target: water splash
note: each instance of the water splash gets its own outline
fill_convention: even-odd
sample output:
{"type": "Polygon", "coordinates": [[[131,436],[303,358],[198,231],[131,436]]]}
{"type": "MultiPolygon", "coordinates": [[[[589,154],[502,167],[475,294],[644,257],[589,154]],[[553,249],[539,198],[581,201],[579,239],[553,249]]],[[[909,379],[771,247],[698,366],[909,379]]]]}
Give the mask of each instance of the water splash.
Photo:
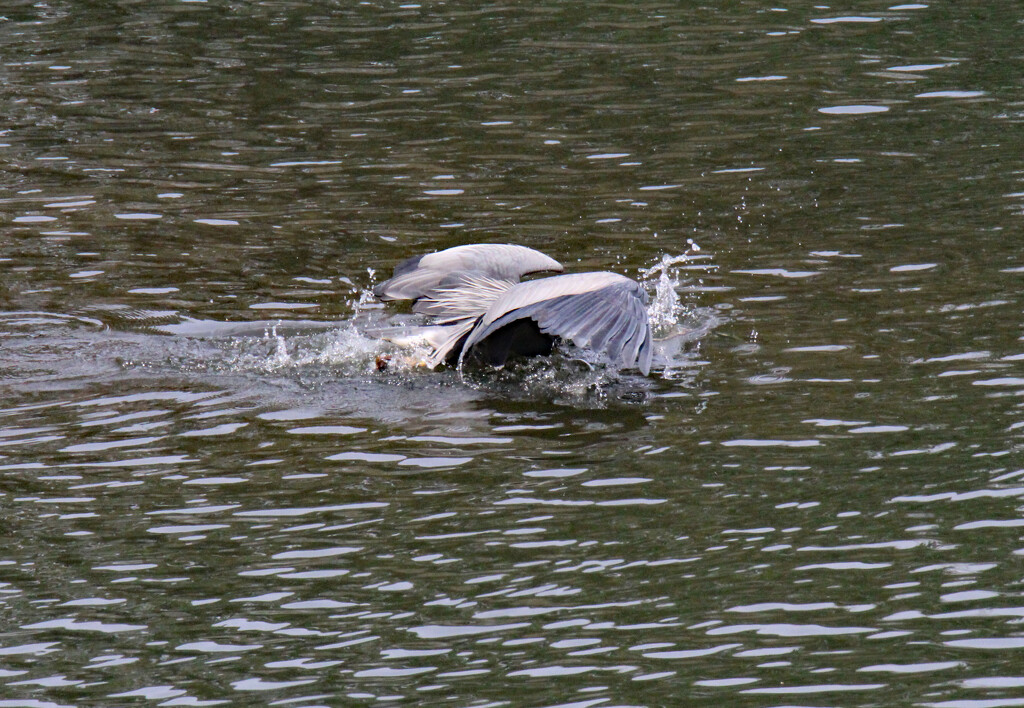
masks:
{"type": "Polygon", "coordinates": [[[691,308],[679,296],[678,289],[690,281],[682,279],[683,270],[692,270],[696,265],[705,271],[716,266],[710,264],[697,262],[706,260],[710,257],[701,253],[700,245],[688,238],[686,251],[678,255],[663,254],[659,262],[648,268],[640,270],[641,282],[649,289],[653,286],[654,294],[648,308],[649,318],[656,337],[669,336],[677,331],[681,323],[690,312],[691,308]]]}
{"type": "Polygon", "coordinates": [[[273,366],[285,366],[290,360],[286,342],[283,336],[279,335],[277,331],[277,324],[275,324],[269,333],[265,334],[265,338],[269,338],[273,340],[276,346],[275,351],[267,363],[273,366]]]}
{"type": "Polygon", "coordinates": [[[227,359],[228,366],[236,370],[258,370],[270,372],[321,366],[339,369],[348,374],[361,373],[372,370],[375,359],[384,351],[386,344],[361,332],[353,320],[347,320],[339,328],[326,332],[285,337],[277,332],[278,325],[271,327],[262,338],[233,338],[229,344],[235,355],[227,359]]]}
{"type": "Polygon", "coordinates": [[[383,306],[374,295],[373,290],[376,272],[373,268],[367,268],[367,272],[370,285],[368,287],[359,289],[357,299],[347,301],[353,312],[353,318],[356,318],[368,310],[380,310],[383,306]]]}
{"type": "MultiPolygon", "coordinates": [[[[620,371],[599,354],[562,345],[550,357],[518,358],[510,359],[503,368],[477,367],[468,368],[451,379],[460,387],[499,397],[505,401],[544,399],[556,404],[577,408],[584,404],[590,410],[604,408],[621,403],[637,403],[645,400],[654,383],[632,371],[620,371]]],[[[446,376],[449,372],[439,372],[435,375],[446,376]]]]}
{"type": "Polygon", "coordinates": [[[684,300],[680,295],[681,290],[699,291],[703,283],[702,275],[715,271],[717,267],[695,241],[688,239],[686,252],[676,255],[666,253],[653,266],[640,270],[640,280],[648,290],[654,292],[647,309],[654,336],[654,367],[665,380],[692,377],[692,369],[699,363],[694,357],[704,336],[721,323],[722,318],[715,309],[698,306],[697,302],[684,300]]]}

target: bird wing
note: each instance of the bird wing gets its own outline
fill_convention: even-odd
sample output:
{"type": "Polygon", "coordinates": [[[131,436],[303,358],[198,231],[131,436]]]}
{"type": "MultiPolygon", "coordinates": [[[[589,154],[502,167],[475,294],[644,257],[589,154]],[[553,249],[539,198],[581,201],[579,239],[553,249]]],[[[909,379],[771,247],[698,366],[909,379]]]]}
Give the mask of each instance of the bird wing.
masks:
{"type": "Polygon", "coordinates": [[[464,352],[513,321],[525,318],[534,319],[543,333],[569,340],[579,347],[591,349],[603,353],[612,361],[624,367],[636,366],[645,375],[649,373],[652,356],[652,337],[646,306],[648,296],[641,286],[631,279],[609,272],[563,275],[526,282],[512,287],[496,299],[467,338],[463,346],[464,352]]]}
{"type": "Polygon", "coordinates": [[[492,303],[502,294],[516,285],[515,281],[494,279],[477,272],[459,271],[445,277],[427,294],[417,299],[412,308],[414,312],[433,316],[444,322],[471,317],[475,319],[486,313],[492,303]]]}
{"type": "Polygon", "coordinates": [[[540,252],[526,247],[509,244],[470,244],[408,259],[397,265],[392,278],[376,286],[373,292],[381,300],[417,299],[430,295],[441,285],[442,281],[456,273],[465,272],[492,279],[517,283],[524,275],[544,271],[561,272],[565,269],[560,263],[540,252]]]}

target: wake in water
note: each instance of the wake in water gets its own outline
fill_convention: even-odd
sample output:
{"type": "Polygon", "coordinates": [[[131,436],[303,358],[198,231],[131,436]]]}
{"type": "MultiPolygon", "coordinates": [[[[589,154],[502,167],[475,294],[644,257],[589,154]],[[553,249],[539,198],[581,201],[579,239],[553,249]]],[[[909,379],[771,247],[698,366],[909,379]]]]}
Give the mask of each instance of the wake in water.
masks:
{"type": "MultiPolygon", "coordinates": [[[[359,290],[349,303],[353,315],[329,331],[303,333],[300,323],[251,323],[247,326],[264,328],[259,336],[241,336],[235,324],[233,335],[218,344],[223,353],[211,367],[221,371],[281,372],[326,366],[334,375],[412,378],[431,374],[425,363],[431,348],[412,337],[387,342],[379,335],[406,328],[413,332],[425,322],[421,315],[388,315],[374,297],[370,288],[359,290]]],[[[691,241],[686,252],[678,255],[665,254],[658,262],[640,271],[640,281],[650,294],[648,313],[655,339],[653,373],[664,378],[677,378],[678,371],[693,368],[693,350],[710,330],[721,322],[715,311],[684,300],[679,293],[700,291],[700,277],[716,269],[709,256],[700,252],[699,246],[691,241]]],[[[598,388],[623,376],[598,353],[561,343],[550,357],[512,361],[498,373],[490,367],[466,367],[461,378],[471,385],[491,385],[512,380],[521,385],[561,390],[598,388]]],[[[205,334],[198,325],[162,327],[166,332],[217,339],[222,326],[213,323],[205,334]]]]}

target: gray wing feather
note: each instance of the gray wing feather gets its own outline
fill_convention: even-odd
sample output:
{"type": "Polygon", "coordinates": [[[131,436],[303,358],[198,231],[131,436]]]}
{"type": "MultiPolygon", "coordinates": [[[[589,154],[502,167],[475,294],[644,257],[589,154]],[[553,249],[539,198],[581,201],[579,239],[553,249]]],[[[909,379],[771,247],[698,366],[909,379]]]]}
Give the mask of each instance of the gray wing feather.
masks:
{"type": "Polygon", "coordinates": [[[623,309],[616,309],[605,314],[595,328],[597,332],[591,341],[589,346],[599,351],[604,351],[611,337],[623,326],[630,316],[629,312],[623,309]]]}
{"type": "Polygon", "coordinates": [[[643,341],[643,337],[641,331],[641,323],[634,319],[629,337],[625,341],[620,356],[620,361],[625,363],[632,364],[636,362],[639,349],[643,341]]]}
{"type": "Polygon", "coordinates": [[[638,368],[646,375],[650,372],[653,356],[653,344],[652,339],[649,335],[644,340],[638,353],[638,368]]]}
{"type": "Polygon", "coordinates": [[[608,356],[617,360],[621,353],[623,343],[633,327],[633,314],[629,309],[623,308],[616,311],[613,318],[602,327],[596,338],[600,340],[600,347],[592,343],[591,347],[596,350],[606,352],[608,356]]]}
{"type": "Polygon", "coordinates": [[[632,365],[636,359],[627,359],[626,351],[628,351],[629,342],[638,334],[641,325],[646,326],[646,316],[642,322],[638,319],[636,310],[632,307],[632,303],[623,303],[621,309],[626,316],[619,321],[614,329],[610,328],[601,333],[609,337],[604,350],[611,359],[623,365],[632,365]]]}

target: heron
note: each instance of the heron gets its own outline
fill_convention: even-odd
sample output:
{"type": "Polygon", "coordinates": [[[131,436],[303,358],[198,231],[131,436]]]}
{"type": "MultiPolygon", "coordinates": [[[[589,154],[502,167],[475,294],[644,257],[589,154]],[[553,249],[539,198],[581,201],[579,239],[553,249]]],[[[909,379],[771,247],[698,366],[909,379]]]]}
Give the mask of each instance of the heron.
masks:
{"type": "Polygon", "coordinates": [[[396,265],[393,276],[372,289],[380,301],[412,300],[412,310],[432,318],[427,326],[385,333],[385,338],[400,345],[426,344],[430,352],[422,363],[432,369],[442,363],[461,365],[468,355],[500,368],[511,355],[529,356],[548,355],[560,339],[601,354],[620,368],[636,368],[647,376],[652,362],[652,333],[647,311],[649,295],[638,282],[614,272],[589,272],[565,274],[563,265],[535,249],[513,244],[468,244],[410,258],[396,265]],[[524,276],[546,272],[563,274],[523,281],[524,276]]]}

